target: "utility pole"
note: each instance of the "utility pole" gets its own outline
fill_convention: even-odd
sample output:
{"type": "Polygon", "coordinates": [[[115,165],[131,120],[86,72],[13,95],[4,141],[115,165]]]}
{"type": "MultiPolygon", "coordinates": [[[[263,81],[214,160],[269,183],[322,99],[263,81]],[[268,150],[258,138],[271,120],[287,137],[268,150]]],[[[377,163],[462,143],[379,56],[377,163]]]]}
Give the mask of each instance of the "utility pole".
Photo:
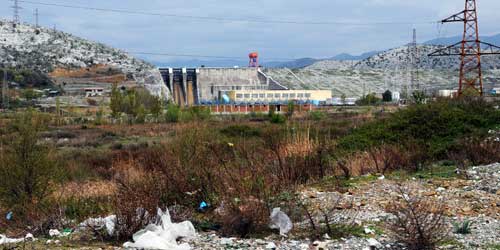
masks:
{"type": "Polygon", "coordinates": [[[23,9],[19,6],[19,2],[18,0],[14,0],[14,5],[10,7],[13,9],[13,22],[14,24],[18,24],[20,23],[20,19],[19,10],[23,9]]]}
{"type": "Polygon", "coordinates": [[[465,0],[465,10],[441,21],[443,23],[460,22],[464,23],[464,29],[462,41],[429,54],[429,56],[460,56],[461,60],[458,96],[462,96],[465,91],[475,93],[481,96],[484,94],[481,64],[481,55],[500,55],[500,47],[485,42],[481,42],[479,37],[477,7],[476,0],[465,0]]]}

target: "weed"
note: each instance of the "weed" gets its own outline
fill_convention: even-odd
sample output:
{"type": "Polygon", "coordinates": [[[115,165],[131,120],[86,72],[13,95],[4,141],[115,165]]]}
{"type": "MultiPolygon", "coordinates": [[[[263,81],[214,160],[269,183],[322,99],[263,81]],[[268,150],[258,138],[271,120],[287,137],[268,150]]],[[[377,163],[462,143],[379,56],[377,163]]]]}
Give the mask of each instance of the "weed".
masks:
{"type": "Polygon", "coordinates": [[[472,230],[471,225],[472,227],[473,222],[469,220],[466,220],[462,222],[454,222],[453,225],[454,229],[454,233],[459,234],[470,234],[472,230]]]}
{"type": "Polygon", "coordinates": [[[437,246],[447,238],[447,226],[444,220],[445,214],[444,206],[436,201],[415,195],[415,190],[399,186],[396,191],[400,194],[399,199],[394,201],[386,207],[386,211],[394,215],[395,219],[387,223],[387,229],[391,232],[393,237],[405,245],[410,250],[429,250],[436,249],[437,246]]]}

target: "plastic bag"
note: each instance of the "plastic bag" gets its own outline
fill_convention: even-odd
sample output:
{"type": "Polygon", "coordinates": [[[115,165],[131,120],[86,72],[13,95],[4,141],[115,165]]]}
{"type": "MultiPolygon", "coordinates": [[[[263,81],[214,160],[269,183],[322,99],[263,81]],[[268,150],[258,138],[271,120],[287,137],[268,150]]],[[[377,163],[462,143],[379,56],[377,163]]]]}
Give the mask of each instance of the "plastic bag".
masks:
{"type": "Polygon", "coordinates": [[[197,235],[194,227],[191,222],[187,221],[180,223],[172,223],[168,210],[164,212],[160,209],[158,209],[158,215],[159,221],[155,224],[148,225],[145,229],[141,230],[133,235],[133,242],[126,242],[123,246],[126,248],[151,249],[164,250],[191,250],[190,244],[185,243],[178,245],[176,241],[180,238],[195,238],[197,235]]]}
{"type": "Polygon", "coordinates": [[[292,230],[293,226],[292,222],[288,216],[278,208],[274,208],[271,213],[270,218],[271,221],[270,226],[271,229],[279,229],[280,231],[280,235],[285,236],[292,230]]]}
{"type": "Polygon", "coordinates": [[[113,236],[115,231],[115,226],[117,218],[116,215],[110,215],[110,216],[103,218],[91,218],[86,220],[79,225],[79,228],[82,229],[91,228],[95,230],[99,230],[105,228],[109,236],[113,236]]]}

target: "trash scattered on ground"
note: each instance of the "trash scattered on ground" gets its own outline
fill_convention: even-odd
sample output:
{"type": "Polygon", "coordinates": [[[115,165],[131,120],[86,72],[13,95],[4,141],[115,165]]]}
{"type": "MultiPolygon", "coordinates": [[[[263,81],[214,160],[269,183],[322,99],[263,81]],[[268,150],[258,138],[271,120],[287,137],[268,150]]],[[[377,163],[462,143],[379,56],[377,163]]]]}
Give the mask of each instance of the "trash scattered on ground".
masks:
{"type": "Polygon", "coordinates": [[[34,241],[37,239],[30,233],[29,233],[23,238],[8,238],[6,235],[0,234],[0,245],[5,244],[15,244],[20,243],[26,241],[34,241]]]}
{"type": "Polygon", "coordinates": [[[199,204],[198,211],[201,212],[205,212],[209,207],[208,203],[207,203],[204,201],[203,201],[199,204]]]}
{"type": "Polygon", "coordinates": [[[109,216],[104,218],[98,217],[100,218],[92,218],[88,219],[81,223],[80,222],[79,228],[80,230],[84,230],[90,228],[94,230],[98,230],[105,229],[109,236],[113,236],[115,231],[115,227],[117,218],[116,215],[111,215],[109,216]]]}
{"type": "Polygon", "coordinates": [[[277,247],[275,243],[271,242],[267,244],[265,248],[268,249],[274,249],[272,250],[277,249],[277,247]]]}
{"type": "Polygon", "coordinates": [[[11,211],[7,213],[5,218],[9,221],[13,219],[13,212],[11,211]]]}
{"type": "Polygon", "coordinates": [[[164,250],[189,250],[191,249],[190,245],[186,243],[178,244],[177,239],[192,239],[197,237],[196,232],[192,223],[188,221],[177,223],[172,223],[168,209],[164,212],[160,209],[158,209],[158,217],[160,218],[160,222],[156,224],[150,224],[144,229],[133,235],[133,242],[126,242],[123,246],[126,248],[147,249],[164,250]]]}
{"type": "Polygon", "coordinates": [[[274,208],[271,213],[270,217],[271,221],[270,226],[271,229],[279,229],[280,231],[280,235],[285,236],[292,230],[293,226],[293,225],[289,217],[283,212],[282,212],[280,208],[274,208]]]}
{"type": "Polygon", "coordinates": [[[55,229],[50,229],[49,232],[49,236],[52,237],[61,237],[62,235],[59,230],[55,229]]]}

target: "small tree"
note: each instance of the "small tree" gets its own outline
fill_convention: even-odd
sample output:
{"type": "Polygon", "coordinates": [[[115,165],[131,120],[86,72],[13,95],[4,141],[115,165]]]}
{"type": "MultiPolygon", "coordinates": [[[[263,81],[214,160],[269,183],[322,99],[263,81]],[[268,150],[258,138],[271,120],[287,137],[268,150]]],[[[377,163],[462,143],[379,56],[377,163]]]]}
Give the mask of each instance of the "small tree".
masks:
{"type": "Polygon", "coordinates": [[[345,94],[342,94],[341,97],[341,101],[342,105],[346,105],[346,101],[347,97],[345,94]]]}
{"type": "Polygon", "coordinates": [[[383,101],[386,102],[392,102],[393,98],[392,97],[392,92],[389,90],[388,90],[384,92],[383,95],[383,101]]]}
{"type": "Polygon", "coordinates": [[[412,94],[412,99],[413,103],[418,104],[424,104],[426,100],[426,97],[425,92],[416,90],[412,94]]]}
{"type": "Polygon", "coordinates": [[[123,96],[119,89],[118,88],[117,84],[114,84],[112,88],[110,103],[110,108],[112,112],[112,116],[115,118],[119,118],[122,111],[123,100],[123,96]]]}
{"type": "Polygon", "coordinates": [[[40,138],[39,133],[43,130],[47,120],[41,115],[33,111],[29,111],[18,116],[11,126],[14,137],[4,150],[0,159],[0,176],[2,176],[2,181],[0,181],[0,201],[17,212],[22,215],[26,215],[31,212],[35,212],[44,206],[52,190],[53,184],[59,180],[60,172],[49,147],[38,142],[40,138]]]}
{"type": "Polygon", "coordinates": [[[163,109],[163,99],[160,97],[155,97],[155,98],[150,109],[150,111],[153,116],[157,121],[158,119],[162,113],[163,109]]]}

